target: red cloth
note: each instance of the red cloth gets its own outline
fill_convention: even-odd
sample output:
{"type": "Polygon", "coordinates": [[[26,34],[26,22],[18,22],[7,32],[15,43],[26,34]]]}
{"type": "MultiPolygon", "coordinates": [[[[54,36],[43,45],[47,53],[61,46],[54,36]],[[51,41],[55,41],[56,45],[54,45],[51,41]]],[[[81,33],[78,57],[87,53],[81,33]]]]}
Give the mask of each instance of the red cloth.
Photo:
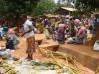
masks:
{"type": "Polygon", "coordinates": [[[81,29],[83,28],[79,29],[78,34],[82,34],[85,33],[86,29],[81,29]]]}

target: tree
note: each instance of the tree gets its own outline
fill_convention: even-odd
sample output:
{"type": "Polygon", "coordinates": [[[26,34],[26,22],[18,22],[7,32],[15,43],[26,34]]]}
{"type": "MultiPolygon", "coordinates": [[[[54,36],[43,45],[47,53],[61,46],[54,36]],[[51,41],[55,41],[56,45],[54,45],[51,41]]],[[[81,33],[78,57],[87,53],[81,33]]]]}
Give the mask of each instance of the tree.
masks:
{"type": "Polygon", "coordinates": [[[94,8],[99,8],[99,3],[98,5],[99,1],[99,0],[76,0],[76,8],[77,8],[81,11],[85,11],[87,12],[90,11],[88,12],[93,11],[96,9],[94,8]]]}
{"type": "Polygon", "coordinates": [[[40,0],[0,0],[0,15],[3,16],[7,17],[10,21],[11,20],[16,19],[14,20],[18,19],[21,14],[30,14],[34,11],[33,10],[36,6],[39,1],[40,0]]]}
{"type": "Polygon", "coordinates": [[[35,15],[41,15],[45,13],[53,13],[57,7],[53,0],[41,0],[37,5],[37,7],[35,9],[35,15]]]}

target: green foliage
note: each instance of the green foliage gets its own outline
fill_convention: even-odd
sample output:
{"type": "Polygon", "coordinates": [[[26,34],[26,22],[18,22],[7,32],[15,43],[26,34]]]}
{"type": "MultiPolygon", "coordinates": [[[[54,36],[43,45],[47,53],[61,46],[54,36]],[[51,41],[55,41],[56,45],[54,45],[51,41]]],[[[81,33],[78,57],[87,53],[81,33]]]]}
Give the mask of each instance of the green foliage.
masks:
{"type": "Polygon", "coordinates": [[[17,18],[22,14],[31,14],[33,10],[33,6],[35,9],[35,5],[36,7],[37,3],[39,0],[34,0],[36,1],[32,0],[0,0],[0,15],[3,16],[1,15],[8,17],[9,19],[12,18],[10,19],[17,18]]]}
{"type": "Polygon", "coordinates": [[[76,8],[77,8],[81,11],[85,11],[87,12],[90,11],[88,12],[93,11],[96,9],[94,8],[99,8],[99,3],[98,5],[99,1],[99,0],[76,0],[76,8]]]}
{"type": "Polygon", "coordinates": [[[56,5],[53,1],[54,0],[41,0],[37,5],[37,7],[35,9],[35,15],[43,15],[45,13],[52,13],[56,10],[57,6],[56,5]]]}

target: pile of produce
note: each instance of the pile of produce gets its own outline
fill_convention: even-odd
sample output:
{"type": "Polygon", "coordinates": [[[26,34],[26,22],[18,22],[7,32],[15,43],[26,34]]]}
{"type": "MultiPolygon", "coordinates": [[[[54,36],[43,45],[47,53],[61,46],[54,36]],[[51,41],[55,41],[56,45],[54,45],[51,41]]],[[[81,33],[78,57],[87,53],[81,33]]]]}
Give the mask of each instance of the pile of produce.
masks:
{"type": "Polygon", "coordinates": [[[47,48],[45,49],[40,48],[39,51],[44,57],[49,58],[47,61],[51,63],[56,64],[58,67],[57,71],[58,70],[59,72],[59,68],[63,71],[68,72],[68,74],[78,74],[79,72],[79,70],[77,66],[77,63],[74,56],[72,56],[69,54],[57,51],[55,52],[48,49],[47,48]]]}
{"type": "Polygon", "coordinates": [[[40,49],[39,52],[39,54],[42,54],[45,59],[46,57],[46,60],[42,60],[44,61],[37,59],[38,60],[33,60],[29,61],[25,59],[15,60],[2,60],[0,63],[0,72],[1,72],[0,74],[80,74],[78,73],[79,71],[78,67],[77,69],[75,58],[68,54],[67,54],[60,52],[54,52],[50,50],[44,49],[40,49]]]}
{"type": "Polygon", "coordinates": [[[59,66],[58,64],[54,62],[50,62],[49,60],[49,62],[45,62],[35,61],[34,60],[30,61],[25,61],[27,60],[21,61],[14,61],[11,63],[12,62],[5,60],[7,61],[1,61],[0,64],[0,74],[77,74],[76,68],[75,70],[74,68],[67,66],[66,68],[65,66],[63,67],[59,66]]]}
{"type": "Polygon", "coordinates": [[[58,64],[54,61],[50,61],[46,62],[48,61],[44,62],[38,62],[32,61],[32,65],[34,70],[39,70],[37,71],[42,70],[46,70],[50,71],[48,70],[56,72],[55,74],[78,74],[77,68],[76,70],[75,68],[68,66],[63,66],[63,67],[58,64]]]}
{"type": "Polygon", "coordinates": [[[15,67],[14,66],[10,64],[6,61],[4,61],[4,60],[0,62],[0,74],[16,74],[15,67]]]}

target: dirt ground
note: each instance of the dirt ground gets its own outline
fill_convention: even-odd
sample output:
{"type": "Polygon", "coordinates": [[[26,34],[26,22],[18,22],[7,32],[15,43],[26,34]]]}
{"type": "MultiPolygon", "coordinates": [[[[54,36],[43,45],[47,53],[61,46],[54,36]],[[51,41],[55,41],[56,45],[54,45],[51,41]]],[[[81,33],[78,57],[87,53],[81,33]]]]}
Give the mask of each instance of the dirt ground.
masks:
{"type": "MultiPolygon", "coordinates": [[[[17,58],[26,58],[27,57],[26,50],[26,42],[25,38],[19,38],[20,42],[20,44],[19,44],[17,49],[13,52],[12,51],[12,56],[16,57],[17,58]]],[[[85,67],[80,64],[78,64],[79,69],[81,70],[80,74],[93,74],[95,73],[91,70],[85,67]]],[[[36,52],[36,53],[33,54],[33,58],[35,59],[44,60],[47,58],[43,57],[42,56],[42,55],[36,52]]],[[[0,47],[4,47],[5,45],[5,41],[0,41],[0,47]]],[[[36,50],[37,50],[37,49],[36,48],[36,50]]]]}

